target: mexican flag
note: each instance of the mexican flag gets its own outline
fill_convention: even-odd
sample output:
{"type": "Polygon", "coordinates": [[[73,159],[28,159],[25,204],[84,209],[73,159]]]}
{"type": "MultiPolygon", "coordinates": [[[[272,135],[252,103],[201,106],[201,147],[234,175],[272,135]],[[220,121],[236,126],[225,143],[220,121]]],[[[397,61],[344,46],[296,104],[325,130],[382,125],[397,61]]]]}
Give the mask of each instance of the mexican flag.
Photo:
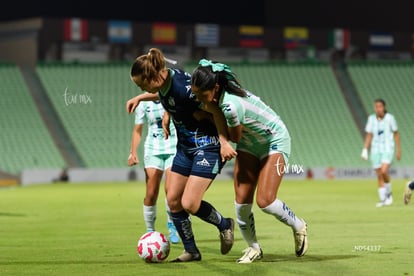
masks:
{"type": "Polygon", "coordinates": [[[346,50],[350,45],[350,31],[347,29],[335,29],[330,32],[329,37],[329,44],[330,48],[333,48],[337,50],[346,50]]]}

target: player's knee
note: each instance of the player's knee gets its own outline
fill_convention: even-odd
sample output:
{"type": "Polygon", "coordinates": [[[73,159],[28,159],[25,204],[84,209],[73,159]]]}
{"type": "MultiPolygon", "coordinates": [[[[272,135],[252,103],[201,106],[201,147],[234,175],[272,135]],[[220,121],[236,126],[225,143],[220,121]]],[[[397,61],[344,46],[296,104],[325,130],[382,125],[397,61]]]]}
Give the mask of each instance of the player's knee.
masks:
{"type": "Polygon", "coordinates": [[[167,195],[167,203],[169,207],[172,212],[176,211],[180,211],[182,209],[181,204],[181,202],[179,198],[172,197],[167,195]]]}
{"type": "Polygon", "coordinates": [[[199,206],[194,200],[188,199],[183,197],[181,201],[181,205],[183,209],[187,211],[187,212],[191,214],[195,214],[198,210],[199,206]]]}
{"type": "Polygon", "coordinates": [[[257,195],[256,200],[256,202],[259,208],[264,208],[268,206],[274,202],[276,198],[275,196],[262,196],[258,197],[257,195]]]}

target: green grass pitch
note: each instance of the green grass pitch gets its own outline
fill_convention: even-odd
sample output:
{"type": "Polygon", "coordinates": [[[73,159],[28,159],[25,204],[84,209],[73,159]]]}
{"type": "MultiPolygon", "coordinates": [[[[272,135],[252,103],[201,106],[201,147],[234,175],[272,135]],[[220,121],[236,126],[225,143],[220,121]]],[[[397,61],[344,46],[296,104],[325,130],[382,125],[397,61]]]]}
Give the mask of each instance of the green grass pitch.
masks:
{"type": "MultiPolygon", "coordinates": [[[[235,264],[236,260],[246,246],[236,226],[234,247],[228,255],[221,255],[219,249],[218,230],[193,216],[192,222],[197,243],[203,258],[202,262],[147,264],[137,257],[136,245],[139,237],[145,230],[142,213],[142,203],[145,187],[143,183],[79,184],[58,184],[0,189],[0,275],[298,275],[414,275],[414,269],[414,203],[405,207],[402,201],[402,194],[406,180],[393,180],[394,205],[382,208],[374,207],[377,200],[376,180],[367,181],[313,180],[285,180],[279,191],[279,198],[287,203],[297,215],[306,219],[308,224],[309,249],[306,256],[299,258],[294,256],[293,237],[290,228],[254,207],[257,235],[264,251],[264,259],[252,264],[235,264]]],[[[234,195],[231,181],[215,181],[204,197],[226,216],[234,217],[234,195]]],[[[166,233],[166,216],[164,204],[164,194],[160,193],[158,205],[157,230],[166,233]]],[[[182,245],[171,245],[170,259],[180,254],[183,250],[182,245]]]]}

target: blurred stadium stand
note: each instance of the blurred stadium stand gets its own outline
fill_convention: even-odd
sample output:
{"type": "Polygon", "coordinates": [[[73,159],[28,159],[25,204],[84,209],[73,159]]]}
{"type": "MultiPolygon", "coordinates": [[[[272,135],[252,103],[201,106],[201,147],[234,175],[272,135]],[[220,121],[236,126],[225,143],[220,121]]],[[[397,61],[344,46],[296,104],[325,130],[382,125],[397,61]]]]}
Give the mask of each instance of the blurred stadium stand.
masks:
{"type": "Polygon", "coordinates": [[[0,156],[0,171],[3,171],[14,174],[19,174],[22,169],[27,168],[61,168],[66,165],[44,122],[41,117],[32,97],[27,88],[24,80],[18,67],[13,64],[2,64],[0,67],[0,91],[1,97],[0,106],[1,114],[0,118],[1,132],[0,147],[1,151],[0,156]]]}
{"type": "Polygon", "coordinates": [[[54,108],[78,151],[82,159],[87,167],[98,168],[124,167],[128,156],[133,125],[133,116],[128,116],[124,107],[126,100],[137,93],[137,89],[129,79],[129,64],[121,63],[91,64],[51,64],[43,63],[38,65],[36,69],[54,108]]]}
{"type": "Polygon", "coordinates": [[[290,163],[310,167],[348,167],[369,168],[369,162],[363,162],[359,157],[363,142],[366,115],[372,113],[372,101],[381,96],[387,101],[390,112],[394,113],[400,126],[403,152],[403,159],[397,166],[409,166],[414,164],[410,110],[414,101],[414,63],[412,59],[414,37],[409,31],[375,32],[363,30],[297,28],[262,26],[250,26],[199,24],[197,28],[191,23],[117,22],[96,19],[60,18],[34,18],[0,24],[0,93],[1,97],[0,178],[19,175],[23,169],[100,168],[125,168],[135,116],[126,114],[124,102],[139,92],[129,78],[130,64],[136,56],[147,52],[150,47],[160,47],[167,57],[178,60],[177,66],[191,72],[200,58],[208,58],[230,63],[233,71],[237,73],[243,85],[269,103],[286,123],[292,137],[292,152],[290,163]],[[67,27],[74,22],[80,24],[77,34],[67,27]]]}
{"type": "MultiPolygon", "coordinates": [[[[231,64],[232,71],[236,72],[243,86],[262,98],[279,114],[286,124],[292,137],[292,153],[289,162],[293,164],[302,164],[307,167],[320,166],[367,166],[358,158],[363,140],[347,106],[337,83],[328,63],[257,63],[255,64],[231,64]]],[[[189,66],[187,70],[192,70],[193,66],[189,66]]]]}

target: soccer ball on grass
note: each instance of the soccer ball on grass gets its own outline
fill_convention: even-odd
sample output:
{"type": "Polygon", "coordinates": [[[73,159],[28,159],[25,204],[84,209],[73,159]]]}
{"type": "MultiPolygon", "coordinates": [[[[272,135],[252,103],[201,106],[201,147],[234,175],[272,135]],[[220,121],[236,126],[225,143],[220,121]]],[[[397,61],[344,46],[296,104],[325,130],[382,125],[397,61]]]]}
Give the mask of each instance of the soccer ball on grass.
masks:
{"type": "Polygon", "coordinates": [[[137,251],[140,258],[149,263],[157,263],[162,262],[168,257],[170,250],[170,244],[168,240],[164,234],[160,232],[155,231],[149,232],[142,235],[138,241],[137,247],[137,251]]]}

